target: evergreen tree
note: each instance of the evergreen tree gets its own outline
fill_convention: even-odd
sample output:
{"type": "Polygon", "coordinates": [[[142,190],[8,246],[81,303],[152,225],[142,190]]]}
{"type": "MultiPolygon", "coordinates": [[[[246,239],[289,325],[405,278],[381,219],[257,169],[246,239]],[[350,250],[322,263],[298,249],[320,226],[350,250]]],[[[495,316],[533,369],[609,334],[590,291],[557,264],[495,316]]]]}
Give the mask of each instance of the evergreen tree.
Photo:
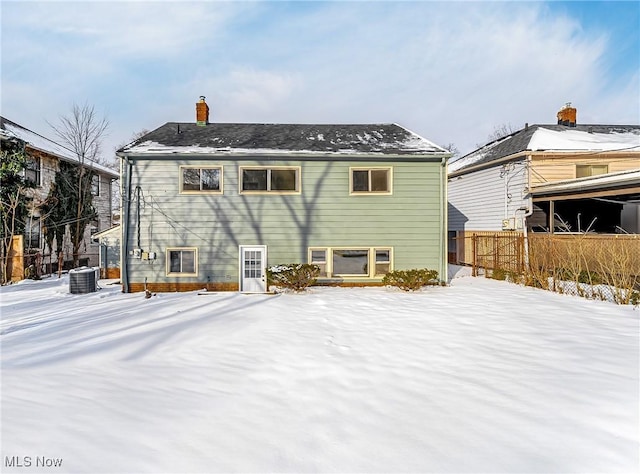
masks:
{"type": "Polygon", "coordinates": [[[62,253],[63,239],[68,226],[73,248],[73,265],[77,266],[79,262],[79,252],[87,225],[93,220],[97,218],[97,213],[92,203],[91,183],[94,173],[82,167],[60,160],[60,168],[56,173],[55,180],[51,187],[48,197],[40,208],[44,218],[44,227],[45,241],[51,250],[55,238],[58,256],[62,253]]]}
{"type": "Polygon", "coordinates": [[[12,238],[23,233],[29,212],[29,205],[31,198],[25,192],[28,188],[32,188],[35,184],[25,178],[25,170],[27,166],[27,159],[24,142],[16,139],[10,139],[2,142],[2,147],[0,161],[0,216],[2,223],[0,230],[0,254],[2,258],[2,270],[1,281],[4,285],[8,280],[7,269],[12,238]]]}

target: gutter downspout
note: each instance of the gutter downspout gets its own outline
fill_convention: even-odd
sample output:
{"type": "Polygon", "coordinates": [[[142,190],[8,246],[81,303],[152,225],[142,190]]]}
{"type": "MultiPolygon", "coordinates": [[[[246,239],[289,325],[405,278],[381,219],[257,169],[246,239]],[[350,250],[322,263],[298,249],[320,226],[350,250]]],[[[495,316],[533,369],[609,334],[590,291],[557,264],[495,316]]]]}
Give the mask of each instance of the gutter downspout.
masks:
{"type": "Polygon", "coordinates": [[[125,155],[121,165],[125,174],[123,194],[122,199],[126,201],[126,206],[121,206],[123,210],[122,223],[121,263],[123,292],[130,293],[129,270],[128,262],[129,246],[130,208],[131,202],[131,177],[133,164],[129,160],[129,158],[125,155]]]}
{"type": "Polygon", "coordinates": [[[531,155],[528,155],[527,160],[527,172],[528,194],[528,207],[519,209],[517,210],[524,210],[523,219],[524,248],[524,256],[525,270],[528,270],[529,266],[529,254],[528,235],[528,231],[527,218],[533,214],[533,199],[531,187],[531,175],[532,159],[531,155]]]}
{"type": "Polygon", "coordinates": [[[448,282],[448,250],[447,246],[448,214],[447,183],[448,185],[447,168],[447,157],[442,157],[441,164],[441,175],[440,198],[442,209],[442,217],[440,220],[440,264],[441,268],[440,273],[440,282],[448,282]]]}

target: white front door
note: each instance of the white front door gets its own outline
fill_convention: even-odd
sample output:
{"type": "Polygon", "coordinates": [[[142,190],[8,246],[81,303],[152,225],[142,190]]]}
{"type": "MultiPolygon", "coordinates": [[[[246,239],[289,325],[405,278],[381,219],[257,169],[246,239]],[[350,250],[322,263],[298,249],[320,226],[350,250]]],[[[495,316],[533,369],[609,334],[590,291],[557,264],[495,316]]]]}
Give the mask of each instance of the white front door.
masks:
{"type": "Polygon", "coordinates": [[[240,291],[248,293],[266,293],[266,246],[240,246],[240,291]]]}

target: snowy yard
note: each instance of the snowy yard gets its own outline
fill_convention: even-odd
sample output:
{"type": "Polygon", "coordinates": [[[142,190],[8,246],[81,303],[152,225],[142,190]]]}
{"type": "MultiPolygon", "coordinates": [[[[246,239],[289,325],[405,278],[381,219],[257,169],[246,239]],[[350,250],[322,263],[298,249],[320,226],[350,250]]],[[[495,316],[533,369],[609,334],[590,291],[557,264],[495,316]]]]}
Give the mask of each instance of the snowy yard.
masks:
{"type": "Polygon", "coordinates": [[[161,294],[146,300],[142,294],[122,294],[118,285],[87,295],[69,295],[67,278],[25,283],[1,289],[2,399],[2,472],[152,473],[223,472],[639,472],[639,310],[480,278],[455,278],[451,285],[409,294],[387,289],[315,288],[303,295],[161,294]]]}

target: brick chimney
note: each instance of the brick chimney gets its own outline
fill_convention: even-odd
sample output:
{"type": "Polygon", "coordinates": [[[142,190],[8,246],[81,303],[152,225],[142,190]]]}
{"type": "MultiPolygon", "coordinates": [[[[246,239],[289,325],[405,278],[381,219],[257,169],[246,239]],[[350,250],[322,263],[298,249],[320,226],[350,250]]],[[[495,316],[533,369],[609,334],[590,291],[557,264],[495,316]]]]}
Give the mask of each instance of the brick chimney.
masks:
{"type": "Polygon", "coordinates": [[[557,114],[557,121],[558,125],[562,125],[571,127],[575,127],[576,123],[577,109],[573,107],[571,107],[571,103],[569,101],[557,114]]]}
{"type": "Polygon", "coordinates": [[[209,124],[209,108],[205,101],[205,96],[200,96],[200,100],[196,104],[196,122],[198,126],[204,126],[209,124]]]}

